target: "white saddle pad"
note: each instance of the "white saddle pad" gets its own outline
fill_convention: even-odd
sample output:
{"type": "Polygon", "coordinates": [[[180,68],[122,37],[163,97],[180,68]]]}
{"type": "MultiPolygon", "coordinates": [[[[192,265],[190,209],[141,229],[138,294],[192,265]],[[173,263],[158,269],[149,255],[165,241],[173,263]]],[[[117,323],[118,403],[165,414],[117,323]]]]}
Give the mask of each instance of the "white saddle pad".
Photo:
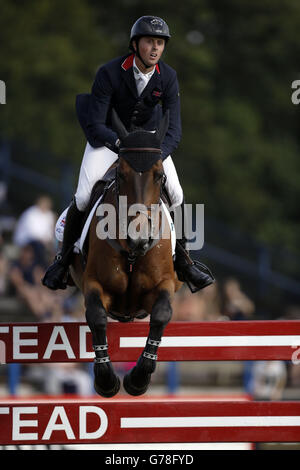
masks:
{"type": "MultiPolygon", "coordinates": [[[[87,219],[83,228],[82,233],[80,237],[75,244],[75,252],[82,252],[84,244],[89,228],[91,222],[94,214],[97,208],[101,202],[102,196],[101,196],[94,205],[87,219]]],[[[67,213],[69,208],[66,208],[60,216],[56,224],[55,230],[55,234],[56,238],[59,242],[62,242],[65,224],[67,213]]],[[[175,228],[170,214],[166,206],[162,200],[162,207],[164,211],[169,224],[171,234],[172,256],[175,254],[176,241],[176,237],[175,228]]]]}

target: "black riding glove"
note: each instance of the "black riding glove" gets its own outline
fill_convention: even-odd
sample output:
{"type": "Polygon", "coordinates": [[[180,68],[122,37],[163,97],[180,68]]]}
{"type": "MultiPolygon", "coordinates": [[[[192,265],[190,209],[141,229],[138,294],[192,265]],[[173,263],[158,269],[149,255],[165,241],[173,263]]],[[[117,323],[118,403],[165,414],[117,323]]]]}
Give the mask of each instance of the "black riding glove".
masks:
{"type": "Polygon", "coordinates": [[[131,129],[137,127],[141,127],[151,118],[153,111],[154,107],[158,104],[161,95],[161,91],[155,88],[150,95],[145,97],[137,103],[134,109],[133,114],[131,120],[131,129]]]}

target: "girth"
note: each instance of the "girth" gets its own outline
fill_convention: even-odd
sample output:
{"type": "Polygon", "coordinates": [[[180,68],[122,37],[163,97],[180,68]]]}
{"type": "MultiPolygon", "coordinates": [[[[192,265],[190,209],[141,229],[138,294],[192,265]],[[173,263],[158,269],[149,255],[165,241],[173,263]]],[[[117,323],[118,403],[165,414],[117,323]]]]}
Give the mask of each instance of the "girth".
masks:
{"type": "Polygon", "coordinates": [[[143,319],[149,315],[147,312],[142,312],[136,315],[130,316],[132,315],[123,315],[116,312],[108,311],[107,314],[109,317],[120,322],[125,322],[123,323],[132,322],[136,319],[143,319]]]}

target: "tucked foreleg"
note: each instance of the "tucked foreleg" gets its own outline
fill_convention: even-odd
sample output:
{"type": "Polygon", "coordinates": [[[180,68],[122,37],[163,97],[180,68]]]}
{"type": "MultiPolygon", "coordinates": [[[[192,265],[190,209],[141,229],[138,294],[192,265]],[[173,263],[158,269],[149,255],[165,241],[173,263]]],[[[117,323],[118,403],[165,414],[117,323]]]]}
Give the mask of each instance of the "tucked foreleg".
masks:
{"type": "Polygon", "coordinates": [[[96,392],[103,397],[111,397],[118,393],[120,386],[120,380],[114,372],[108,353],[108,347],[106,334],[107,320],[107,315],[101,299],[101,292],[93,286],[93,289],[89,290],[85,297],[86,307],[86,319],[92,334],[92,338],[93,348],[95,352],[94,369],[95,380],[94,385],[96,392]]]}
{"type": "Polygon", "coordinates": [[[150,329],[146,344],[143,352],[139,358],[136,365],[124,378],[124,389],[130,394],[136,396],[145,393],[150,383],[151,375],[155,370],[156,366],[158,348],[165,328],[172,316],[171,297],[170,289],[161,289],[153,305],[150,316],[150,329]]]}

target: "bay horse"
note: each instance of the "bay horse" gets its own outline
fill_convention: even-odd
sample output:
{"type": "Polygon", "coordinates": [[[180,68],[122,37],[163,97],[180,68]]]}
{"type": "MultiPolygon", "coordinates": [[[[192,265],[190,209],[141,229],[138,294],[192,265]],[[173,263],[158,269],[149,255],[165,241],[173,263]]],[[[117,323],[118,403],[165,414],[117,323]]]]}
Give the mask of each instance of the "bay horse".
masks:
{"type": "MultiPolygon", "coordinates": [[[[175,293],[182,284],[177,278],[174,268],[171,245],[170,228],[168,224],[164,224],[163,236],[156,239],[142,230],[149,227],[151,221],[149,216],[151,205],[160,205],[165,178],[161,156],[161,145],[168,127],[168,111],[164,116],[158,129],[154,132],[139,129],[128,132],[113,109],[112,122],[120,140],[119,158],[115,166],[115,177],[105,195],[105,204],[111,204],[116,210],[116,214],[120,214],[120,196],[127,197],[127,208],[137,203],[146,208],[138,213],[140,236],[132,237],[129,232],[129,223],[136,221],[137,215],[116,222],[117,229],[125,225],[126,237],[121,237],[116,229],[116,239],[109,238],[103,239],[97,235],[97,225],[100,219],[96,212],[93,216],[88,235],[88,252],[85,270],[77,254],[73,260],[70,271],[75,284],[81,288],[85,301],[86,319],[92,334],[93,348],[95,352],[94,369],[94,386],[97,393],[105,397],[111,397],[117,394],[120,388],[120,381],[114,370],[108,354],[109,347],[106,336],[107,316],[120,321],[132,321],[136,318],[143,318],[150,315],[149,332],[145,347],[132,370],[125,375],[123,382],[125,390],[130,394],[136,396],[145,393],[150,383],[151,375],[155,370],[158,349],[165,327],[171,319],[172,311],[171,303],[175,293]]],[[[162,226],[163,211],[160,211],[159,226],[162,226]]]]}

